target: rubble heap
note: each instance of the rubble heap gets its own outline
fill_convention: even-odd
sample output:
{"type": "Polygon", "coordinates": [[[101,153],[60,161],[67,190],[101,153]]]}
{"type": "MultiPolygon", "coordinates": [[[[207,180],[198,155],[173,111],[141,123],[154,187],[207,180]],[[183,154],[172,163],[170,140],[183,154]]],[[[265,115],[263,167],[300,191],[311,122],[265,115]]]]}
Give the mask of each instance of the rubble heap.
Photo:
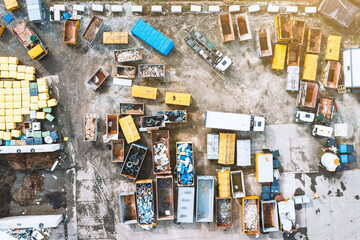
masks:
{"type": "Polygon", "coordinates": [[[222,226],[226,226],[231,225],[231,199],[229,198],[225,199],[220,199],[216,201],[217,207],[216,205],[217,211],[217,225],[222,226]]]}
{"type": "Polygon", "coordinates": [[[143,59],[141,57],[140,49],[130,49],[132,50],[123,51],[119,51],[115,52],[115,58],[117,62],[122,62],[135,61],[143,59]]]}
{"type": "Polygon", "coordinates": [[[136,186],[137,205],[138,213],[139,224],[152,224],[154,221],[153,200],[152,184],[150,183],[137,183],[136,186]]]}
{"type": "Polygon", "coordinates": [[[167,142],[165,138],[161,138],[161,141],[155,143],[154,146],[154,154],[155,170],[156,172],[160,172],[168,170],[169,160],[168,155],[168,151],[167,142]]]}
{"type": "Polygon", "coordinates": [[[143,77],[163,77],[164,75],[164,66],[162,65],[145,65],[140,68],[140,76],[143,77]]]}
{"type": "Polygon", "coordinates": [[[173,111],[166,111],[165,114],[165,122],[185,122],[187,117],[186,116],[186,111],[184,110],[175,110],[173,111]]]}
{"type": "Polygon", "coordinates": [[[95,141],[96,139],[96,118],[95,114],[87,114],[85,117],[85,140],[91,141],[95,141]]]}
{"type": "Polygon", "coordinates": [[[249,201],[245,201],[244,206],[244,215],[245,231],[256,231],[258,228],[258,212],[257,205],[249,201]]]}

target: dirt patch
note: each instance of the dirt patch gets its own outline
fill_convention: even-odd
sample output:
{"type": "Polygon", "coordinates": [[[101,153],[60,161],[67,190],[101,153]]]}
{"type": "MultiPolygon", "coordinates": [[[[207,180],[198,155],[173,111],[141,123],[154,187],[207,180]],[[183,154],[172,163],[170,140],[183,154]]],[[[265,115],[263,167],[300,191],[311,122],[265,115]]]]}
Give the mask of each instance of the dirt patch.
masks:
{"type": "Polygon", "coordinates": [[[9,164],[15,171],[34,170],[45,170],[50,168],[58,158],[59,157],[61,152],[57,150],[57,152],[48,153],[44,153],[22,154],[9,154],[5,156],[5,158],[9,163],[9,164]]]}
{"type": "Polygon", "coordinates": [[[16,177],[14,172],[10,167],[7,162],[2,159],[0,159],[0,170],[1,168],[0,175],[0,217],[5,217],[9,216],[10,210],[10,198],[9,198],[12,186],[15,181],[16,177]]]}
{"type": "Polygon", "coordinates": [[[28,173],[24,178],[22,186],[18,188],[13,192],[12,196],[15,202],[19,203],[22,206],[26,206],[33,202],[36,196],[36,192],[41,190],[44,185],[44,177],[43,177],[37,173],[28,173]]]}

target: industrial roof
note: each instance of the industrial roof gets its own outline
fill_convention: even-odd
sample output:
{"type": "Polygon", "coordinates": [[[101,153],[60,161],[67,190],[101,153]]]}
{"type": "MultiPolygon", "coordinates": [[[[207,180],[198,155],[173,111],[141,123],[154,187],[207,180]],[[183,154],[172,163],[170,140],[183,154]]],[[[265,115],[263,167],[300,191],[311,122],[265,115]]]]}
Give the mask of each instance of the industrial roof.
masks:
{"type": "Polygon", "coordinates": [[[359,88],[360,86],[360,68],[357,67],[360,62],[360,49],[356,48],[352,48],[354,49],[348,49],[343,52],[343,65],[344,77],[345,87],[348,88],[359,88]]]}
{"type": "Polygon", "coordinates": [[[320,5],[318,11],[326,16],[331,19],[336,21],[339,24],[345,27],[349,27],[353,21],[358,11],[358,7],[346,0],[323,0],[323,1],[320,5]]]}

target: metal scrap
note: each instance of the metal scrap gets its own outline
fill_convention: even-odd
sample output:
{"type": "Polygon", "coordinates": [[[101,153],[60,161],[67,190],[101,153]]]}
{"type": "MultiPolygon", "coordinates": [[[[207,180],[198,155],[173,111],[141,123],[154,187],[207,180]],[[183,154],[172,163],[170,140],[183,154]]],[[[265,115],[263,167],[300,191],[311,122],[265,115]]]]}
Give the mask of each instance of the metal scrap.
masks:
{"type": "Polygon", "coordinates": [[[122,51],[117,51],[113,54],[115,54],[115,58],[117,62],[123,62],[134,61],[141,60],[141,56],[140,49],[130,49],[132,50],[122,51]]]}
{"type": "Polygon", "coordinates": [[[154,157],[155,167],[155,171],[166,171],[169,163],[168,152],[167,141],[165,138],[161,138],[161,141],[154,144],[154,157]]]}
{"type": "Polygon", "coordinates": [[[93,114],[87,114],[85,117],[85,139],[91,141],[95,141],[96,139],[96,116],[93,114]]]}
{"type": "Polygon", "coordinates": [[[181,185],[191,185],[194,183],[193,174],[193,156],[192,145],[187,143],[178,143],[177,146],[178,151],[177,156],[177,163],[178,179],[178,183],[181,185]]]}
{"type": "Polygon", "coordinates": [[[125,164],[122,170],[122,172],[131,177],[136,178],[141,166],[145,153],[146,155],[146,150],[142,148],[136,147],[131,147],[130,152],[129,152],[124,164],[125,164]]]}
{"type": "Polygon", "coordinates": [[[153,200],[153,193],[152,184],[150,183],[138,183],[136,184],[137,198],[137,204],[138,214],[139,224],[152,224],[154,221],[153,200]]]}
{"type": "Polygon", "coordinates": [[[163,125],[164,117],[165,116],[146,116],[141,118],[141,126],[142,128],[151,127],[161,127],[163,125]]]}
{"type": "Polygon", "coordinates": [[[140,71],[140,76],[143,77],[163,77],[165,75],[164,70],[164,66],[162,65],[143,65],[145,66],[141,66],[140,71]]]}
{"type": "Polygon", "coordinates": [[[217,199],[216,204],[217,204],[216,209],[217,207],[217,225],[222,226],[226,226],[231,225],[231,199],[227,198],[228,199],[217,199]]]}
{"type": "Polygon", "coordinates": [[[245,201],[244,206],[244,219],[245,231],[254,231],[258,230],[258,218],[259,214],[258,213],[258,209],[257,205],[252,202],[248,201],[245,201]]]}
{"type": "Polygon", "coordinates": [[[165,121],[168,122],[185,122],[187,117],[185,116],[187,115],[185,110],[175,110],[171,111],[166,111],[165,114],[165,121]]]}

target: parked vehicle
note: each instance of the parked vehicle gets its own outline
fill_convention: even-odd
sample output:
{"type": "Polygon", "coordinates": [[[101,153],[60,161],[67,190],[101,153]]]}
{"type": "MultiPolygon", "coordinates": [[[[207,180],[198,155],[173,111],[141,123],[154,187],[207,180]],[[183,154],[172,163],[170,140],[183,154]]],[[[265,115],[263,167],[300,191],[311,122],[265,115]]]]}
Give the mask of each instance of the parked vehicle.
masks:
{"type": "Polygon", "coordinates": [[[117,139],[119,134],[119,126],[118,122],[119,120],[119,116],[116,114],[107,114],[106,117],[106,132],[107,136],[113,136],[112,140],[113,139],[117,139]]]}
{"type": "Polygon", "coordinates": [[[141,128],[146,128],[148,131],[153,130],[157,130],[160,128],[166,127],[165,126],[165,122],[164,117],[163,115],[159,115],[157,116],[144,116],[140,117],[140,124],[141,128]]]}
{"type": "Polygon", "coordinates": [[[256,180],[260,183],[274,182],[273,181],[273,155],[270,153],[257,153],[255,154],[256,162],[256,180]]]}
{"type": "Polygon", "coordinates": [[[132,87],[132,97],[136,97],[141,98],[151,99],[155,100],[157,95],[157,88],[149,87],[134,85],[132,87]]]}
{"type": "Polygon", "coordinates": [[[103,82],[109,77],[109,73],[104,69],[101,67],[100,66],[97,70],[90,78],[87,82],[87,83],[94,91],[98,89],[103,82]]]}
{"type": "Polygon", "coordinates": [[[27,50],[30,57],[36,61],[43,59],[48,53],[47,49],[46,48],[38,36],[30,26],[23,19],[22,22],[17,25],[13,28],[12,29],[12,33],[16,35],[19,40],[27,50]]]}
{"type": "Polygon", "coordinates": [[[170,53],[174,46],[174,44],[171,40],[161,33],[139,18],[131,29],[132,34],[152,47],[163,55],[166,56],[170,53]]]}
{"type": "Polygon", "coordinates": [[[112,74],[111,72],[112,77],[121,78],[130,79],[134,79],[136,76],[136,67],[131,66],[113,65],[112,68],[112,74]]]}
{"type": "Polygon", "coordinates": [[[194,184],[194,166],[193,147],[193,143],[191,142],[177,142],[176,144],[177,154],[176,152],[177,160],[176,164],[177,168],[177,185],[180,186],[193,186],[194,184]]]}
{"type": "Polygon", "coordinates": [[[127,49],[115,50],[114,53],[114,61],[118,63],[122,63],[135,61],[139,61],[143,59],[142,52],[143,54],[143,52],[142,48],[129,48],[127,49]]]}
{"type": "Polygon", "coordinates": [[[340,48],[341,40],[341,36],[330,35],[329,37],[328,35],[327,45],[326,49],[325,60],[339,61],[340,48]]]}
{"type": "Polygon", "coordinates": [[[301,46],[296,44],[290,44],[288,45],[287,60],[287,65],[290,66],[296,66],[298,67],[300,63],[300,58],[301,46]]]}
{"type": "Polygon", "coordinates": [[[124,162],[124,149],[125,144],[124,143],[124,139],[121,139],[117,140],[112,140],[111,143],[112,148],[111,153],[111,161],[114,162],[124,162]]]}
{"type": "Polygon", "coordinates": [[[296,44],[302,45],[305,33],[306,22],[305,20],[295,19],[293,21],[293,36],[291,40],[291,43],[296,44]]]}
{"type": "Polygon", "coordinates": [[[213,222],[214,206],[214,177],[212,176],[197,176],[197,181],[196,202],[196,222],[213,222]]]}
{"type": "Polygon", "coordinates": [[[300,123],[312,123],[315,119],[315,114],[310,112],[302,111],[301,111],[297,109],[295,115],[295,122],[300,123]]]}
{"type": "Polygon", "coordinates": [[[137,215],[135,199],[135,192],[123,192],[125,193],[120,193],[119,197],[120,201],[120,208],[121,222],[125,224],[133,224],[137,223],[137,215]]]}
{"type": "Polygon", "coordinates": [[[264,131],[265,125],[265,118],[257,116],[241,114],[220,112],[206,111],[205,114],[205,127],[210,128],[230,130],[239,131],[264,131]]]}
{"type": "Polygon", "coordinates": [[[247,196],[249,197],[244,197],[242,200],[242,214],[243,228],[243,232],[246,234],[258,234],[260,233],[259,212],[259,198],[256,196],[247,196]]]}
{"type": "Polygon", "coordinates": [[[221,38],[222,42],[227,42],[235,40],[235,36],[233,26],[232,19],[230,13],[226,13],[228,14],[220,14],[219,17],[219,23],[221,38]]]}
{"type": "Polygon", "coordinates": [[[177,223],[193,223],[194,208],[195,194],[195,187],[178,187],[178,195],[177,200],[178,198],[177,205],[177,223]]]}
{"type": "Polygon", "coordinates": [[[136,144],[131,144],[129,151],[126,157],[122,168],[120,174],[128,179],[132,180],[136,180],[139,173],[144,160],[148,149],[146,147],[136,144]]]}
{"type": "Polygon", "coordinates": [[[157,201],[157,219],[160,220],[173,220],[174,218],[174,202],[173,183],[173,179],[172,175],[167,175],[163,176],[156,176],[156,183],[157,195],[156,193],[157,201]]]}
{"type": "Polygon", "coordinates": [[[325,87],[337,89],[338,85],[341,68],[341,63],[334,61],[328,61],[325,66],[322,77],[322,83],[323,83],[325,87]]]}
{"type": "Polygon", "coordinates": [[[284,201],[278,202],[278,207],[280,223],[280,231],[285,233],[289,233],[295,231],[296,231],[296,223],[295,206],[293,200],[288,200],[284,201]]]}
{"type": "Polygon", "coordinates": [[[320,52],[321,45],[322,29],[318,28],[309,28],[308,32],[307,47],[306,53],[319,54],[320,52]]]}
{"type": "Polygon", "coordinates": [[[219,155],[219,134],[207,134],[207,159],[212,160],[217,160],[219,155]]]}
{"type": "Polygon", "coordinates": [[[222,169],[218,169],[217,171],[218,179],[218,191],[219,197],[223,198],[227,198],[231,197],[231,193],[230,186],[231,185],[230,180],[230,167],[223,167],[222,169]]]}
{"type": "Polygon", "coordinates": [[[227,69],[229,68],[232,63],[232,60],[227,56],[223,54],[218,50],[200,33],[194,30],[188,31],[187,29],[187,34],[184,40],[187,44],[189,46],[197,53],[206,60],[206,62],[214,68],[219,72],[223,74],[224,74],[227,69]]]}
{"type": "Polygon", "coordinates": [[[190,106],[191,100],[191,94],[180,93],[166,92],[165,101],[166,104],[180,105],[183,106],[190,106]]]}
{"type": "Polygon", "coordinates": [[[138,225],[141,226],[153,227],[156,225],[155,220],[154,201],[153,184],[152,179],[146,179],[148,180],[144,180],[136,181],[136,201],[137,207],[138,221],[138,225]]]}
{"type": "Polygon", "coordinates": [[[236,147],[237,161],[237,166],[251,166],[251,143],[250,139],[242,139],[236,141],[237,149],[236,147]]]}
{"type": "Polygon", "coordinates": [[[99,32],[101,28],[103,25],[104,20],[96,16],[93,16],[85,30],[81,38],[90,44],[93,42],[96,36],[99,32]]]}
{"type": "Polygon", "coordinates": [[[215,197],[216,218],[216,227],[219,228],[231,228],[232,226],[232,201],[231,197],[227,198],[215,197]]]}
{"type": "Polygon", "coordinates": [[[280,14],[276,16],[276,32],[277,42],[283,42],[291,40],[293,37],[292,18],[291,14],[287,14],[289,13],[285,14],[280,14]]]}
{"type": "Polygon", "coordinates": [[[272,62],[271,69],[276,70],[283,70],[284,68],[286,57],[286,55],[287,45],[281,44],[275,44],[275,48],[272,62]]]}
{"type": "Polygon", "coordinates": [[[136,141],[140,139],[140,136],[135,124],[133,120],[132,116],[129,115],[121,118],[120,117],[119,123],[126,140],[128,144],[129,144],[136,141]]]}
{"type": "Polygon", "coordinates": [[[287,76],[286,91],[290,91],[294,92],[295,91],[299,91],[299,86],[300,78],[299,74],[300,72],[300,67],[296,66],[288,66],[287,69],[287,76]]]}
{"type": "Polygon", "coordinates": [[[96,141],[97,139],[97,115],[94,113],[88,113],[84,116],[85,134],[85,141],[96,141]]]}
{"type": "Polygon", "coordinates": [[[220,133],[219,150],[218,164],[229,165],[230,165],[234,164],[235,160],[235,142],[236,134],[234,133],[220,133]]]}
{"type": "Polygon", "coordinates": [[[129,40],[129,33],[127,32],[103,32],[103,44],[128,44],[129,40]]]}
{"type": "Polygon", "coordinates": [[[297,97],[297,106],[300,108],[306,108],[315,109],[318,97],[318,86],[316,83],[306,82],[301,82],[300,85],[299,93],[297,97]]]}
{"type": "Polygon", "coordinates": [[[120,103],[120,115],[144,115],[144,103],[120,103]]]}
{"type": "Polygon", "coordinates": [[[246,13],[241,14],[235,15],[236,20],[236,24],[239,41],[243,41],[252,39],[252,36],[249,22],[248,17],[246,13]]]}
{"type": "Polygon", "coordinates": [[[330,123],[334,115],[335,115],[336,109],[335,99],[332,97],[325,97],[321,96],[319,100],[319,102],[317,110],[317,116],[316,120],[319,122],[330,123]]]}
{"type": "Polygon", "coordinates": [[[269,200],[267,201],[261,200],[261,216],[262,228],[263,232],[267,233],[268,232],[272,232],[279,231],[279,220],[277,202],[274,200],[269,200]]]}
{"type": "Polygon", "coordinates": [[[187,121],[187,111],[185,110],[167,110],[164,112],[165,122],[166,123],[186,123],[187,121]]]}
{"type": "Polygon", "coordinates": [[[78,33],[80,21],[79,19],[73,19],[69,18],[65,21],[64,25],[63,42],[67,44],[69,44],[76,45],[77,43],[78,33]]]}
{"type": "Polygon", "coordinates": [[[169,130],[156,130],[150,132],[150,136],[152,151],[153,168],[154,174],[171,174],[170,155],[169,133],[169,130]]]}
{"type": "Polygon", "coordinates": [[[138,66],[138,77],[149,78],[156,78],[165,77],[165,65],[163,64],[143,64],[138,66]]]}
{"type": "Polygon", "coordinates": [[[231,171],[230,174],[231,183],[232,197],[235,198],[242,198],[246,196],[245,191],[245,185],[244,180],[243,173],[240,169],[239,171],[231,171]]]}
{"type": "Polygon", "coordinates": [[[316,137],[325,138],[331,138],[333,133],[333,128],[328,126],[316,124],[313,127],[312,131],[312,135],[316,137]]]}
{"type": "Polygon", "coordinates": [[[271,42],[270,33],[268,29],[260,29],[256,31],[255,32],[256,48],[258,56],[261,58],[264,57],[272,56],[272,47],[271,42]]]}

